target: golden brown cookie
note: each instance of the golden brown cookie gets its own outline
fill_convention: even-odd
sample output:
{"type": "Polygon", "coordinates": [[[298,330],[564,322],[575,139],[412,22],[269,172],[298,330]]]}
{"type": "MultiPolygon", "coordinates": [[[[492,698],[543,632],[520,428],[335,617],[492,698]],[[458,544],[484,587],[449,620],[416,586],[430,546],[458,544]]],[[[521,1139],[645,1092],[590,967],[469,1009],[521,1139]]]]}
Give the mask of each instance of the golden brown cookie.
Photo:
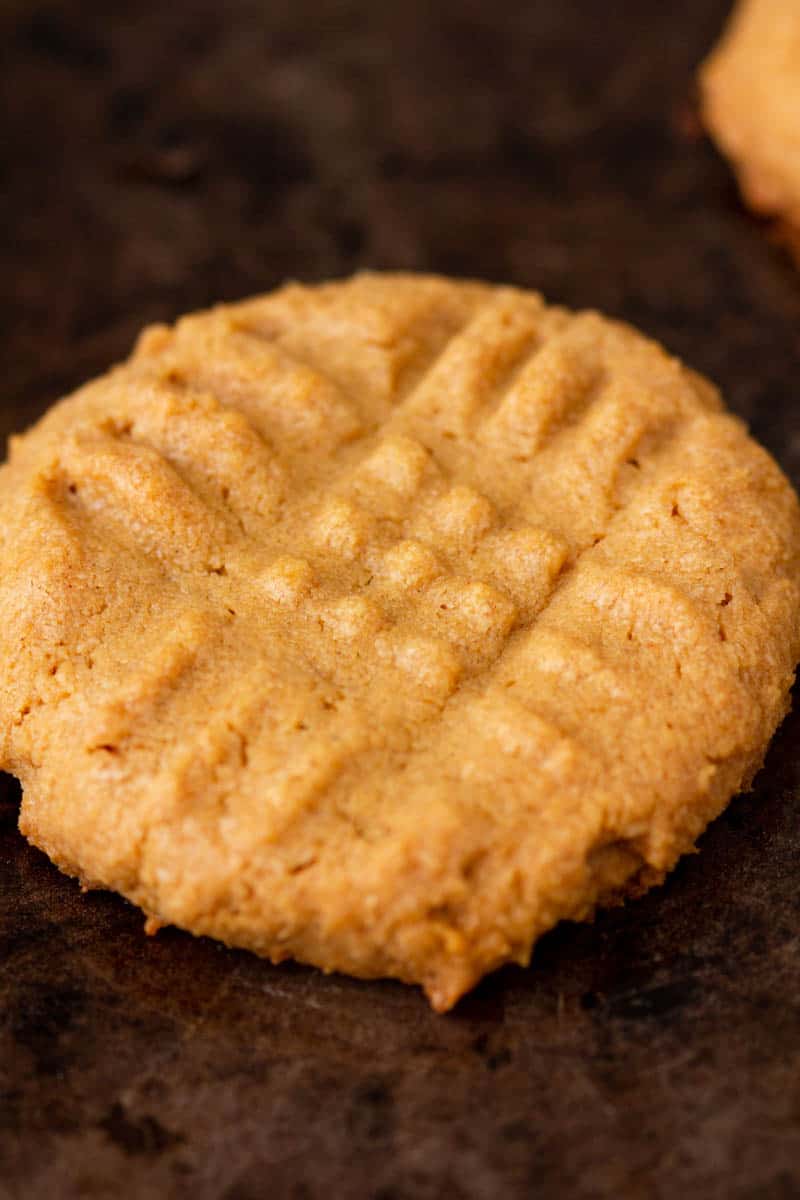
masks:
{"type": "Polygon", "coordinates": [[[800,3],[796,0],[739,0],[721,41],[700,71],[704,119],[719,145],[734,164],[744,196],[753,208],[764,215],[782,218],[794,240],[800,238],[800,3]]]}
{"type": "Polygon", "coordinates": [[[734,793],[749,783],[784,712],[800,647],[800,511],[793,491],[771,458],[723,408],[713,387],[633,330],[592,313],[570,314],[525,291],[428,277],[365,274],[345,282],[284,290],[146,331],[129,361],[55,406],[33,430],[14,440],[0,476],[0,764],[23,780],[21,830],[67,872],[130,897],[156,924],[169,922],[279,960],[290,957],[363,977],[392,976],[422,984],[435,1008],[445,1011],[486,972],[509,960],[527,963],[534,940],[561,918],[586,918],[597,905],[657,883],[734,793]]]}

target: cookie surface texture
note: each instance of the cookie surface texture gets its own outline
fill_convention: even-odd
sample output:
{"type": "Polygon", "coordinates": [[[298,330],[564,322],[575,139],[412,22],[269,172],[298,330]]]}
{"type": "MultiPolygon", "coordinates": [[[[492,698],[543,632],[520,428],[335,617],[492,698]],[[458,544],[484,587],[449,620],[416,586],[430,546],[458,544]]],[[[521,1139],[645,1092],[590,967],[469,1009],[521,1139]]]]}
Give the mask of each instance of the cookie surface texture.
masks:
{"type": "Polygon", "coordinates": [[[546,305],[536,293],[422,276],[365,274],[344,282],[283,290],[145,331],[130,360],[61,402],[12,446],[0,479],[0,765],[22,779],[21,831],[67,872],[130,897],[155,923],[170,923],[279,960],[291,958],[364,977],[391,976],[421,984],[436,1009],[446,1010],[485,973],[507,961],[527,962],[535,939],[562,918],[586,918],[596,906],[655,884],[756,770],[785,709],[800,648],[800,514],[793,490],[770,457],[723,408],[713,387],[628,326],[546,305]]]}
{"type": "Polygon", "coordinates": [[[795,0],[739,0],[720,42],[701,70],[701,90],[705,122],[718,144],[734,164],[745,199],[758,213],[783,219],[794,243],[800,248],[800,4],[795,0]]]}

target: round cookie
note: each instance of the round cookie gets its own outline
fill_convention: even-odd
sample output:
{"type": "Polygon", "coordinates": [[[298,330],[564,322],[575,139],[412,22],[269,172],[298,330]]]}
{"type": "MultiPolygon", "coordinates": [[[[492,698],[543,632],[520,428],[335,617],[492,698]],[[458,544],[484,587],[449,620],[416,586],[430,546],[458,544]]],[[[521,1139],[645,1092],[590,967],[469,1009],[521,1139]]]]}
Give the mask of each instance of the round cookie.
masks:
{"type": "Polygon", "coordinates": [[[734,164],[745,199],[757,212],[784,220],[793,241],[800,236],[800,4],[795,0],[739,0],[721,41],[702,68],[700,78],[704,118],[711,133],[734,164]]]}
{"type": "Polygon", "coordinates": [[[722,407],[714,388],[634,330],[593,313],[570,314],[525,291],[421,276],[368,274],[318,287],[297,286],[145,331],[130,360],[58,404],[12,447],[0,477],[0,765],[22,779],[21,831],[84,885],[114,888],[145,909],[151,929],[168,922],[280,960],[290,957],[364,977],[393,976],[422,984],[434,1007],[445,1011],[486,972],[509,960],[527,963],[535,939],[561,918],[586,918],[596,906],[656,884],[736,791],[748,785],[785,710],[800,648],[800,508],[778,466],[722,407]]]}

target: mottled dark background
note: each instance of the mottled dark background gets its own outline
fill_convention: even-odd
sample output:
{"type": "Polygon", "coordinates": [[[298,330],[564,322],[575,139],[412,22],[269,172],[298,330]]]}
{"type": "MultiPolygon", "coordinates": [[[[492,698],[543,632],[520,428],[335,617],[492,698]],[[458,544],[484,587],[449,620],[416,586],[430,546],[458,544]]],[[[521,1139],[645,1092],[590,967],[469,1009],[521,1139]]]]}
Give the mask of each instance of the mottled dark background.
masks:
{"type": "MultiPolygon", "coordinates": [[[[0,7],[3,166],[0,193],[0,335],[3,369],[1,435],[27,423],[60,394],[124,355],[142,323],[272,286],[288,276],[314,280],[368,265],[432,269],[538,286],[552,298],[628,317],[719,381],[731,403],[800,483],[800,415],[797,396],[800,276],[760,225],[742,211],[727,168],[699,135],[693,115],[693,71],[724,20],[726,0],[400,0],[77,1],[43,6],[7,0],[0,7]]],[[[139,914],[109,894],[83,895],[15,833],[16,792],[6,780],[0,812],[0,1197],[49,1200],[78,1197],[408,1200],[589,1197],[772,1200],[800,1196],[800,754],[800,714],[787,719],[752,795],[736,800],[662,890],[587,927],[564,926],[540,943],[532,969],[501,971],[445,1018],[433,1016],[417,992],[392,983],[363,984],[293,966],[278,968],[170,930],[145,940],[139,914]]]]}

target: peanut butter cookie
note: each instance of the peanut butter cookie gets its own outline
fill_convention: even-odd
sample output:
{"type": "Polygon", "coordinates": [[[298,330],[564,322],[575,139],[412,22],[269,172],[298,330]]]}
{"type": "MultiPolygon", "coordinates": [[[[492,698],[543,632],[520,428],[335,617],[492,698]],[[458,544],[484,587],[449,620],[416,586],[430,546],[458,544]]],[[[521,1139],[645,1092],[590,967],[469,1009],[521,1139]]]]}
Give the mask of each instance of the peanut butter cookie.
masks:
{"type": "Polygon", "coordinates": [[[735,167],[745,199],[757,212],[782,219],[793,244],[800,250],[800,4],[795,0],[739,0],[722,40],[700,71],[704,117],[710,131],[735,167]]]}
{"type": "Polygon", "coordinates": [[[486,972],[510,960],[527,964],[535,939],[562,918],[587,918],[596,906],[656,884],[736,791],[748,785],[784,712],[800,647],[800,508],[780,469],[723,407],[714,388],[634,330],[590,312],[573,314],[522,290],[420,276],[364,274],[346,282],[299,286],[146,330],[130,360],[61,402],[12,445],[0,478],[0,763],[23,781],[22,833],[86,886],[115,888],[146,911],[152,927],[167,922],[279,960],[291,958],[364,977],[393,976],[422,985],[436,1010],[446,1010],[486,972]]]}

